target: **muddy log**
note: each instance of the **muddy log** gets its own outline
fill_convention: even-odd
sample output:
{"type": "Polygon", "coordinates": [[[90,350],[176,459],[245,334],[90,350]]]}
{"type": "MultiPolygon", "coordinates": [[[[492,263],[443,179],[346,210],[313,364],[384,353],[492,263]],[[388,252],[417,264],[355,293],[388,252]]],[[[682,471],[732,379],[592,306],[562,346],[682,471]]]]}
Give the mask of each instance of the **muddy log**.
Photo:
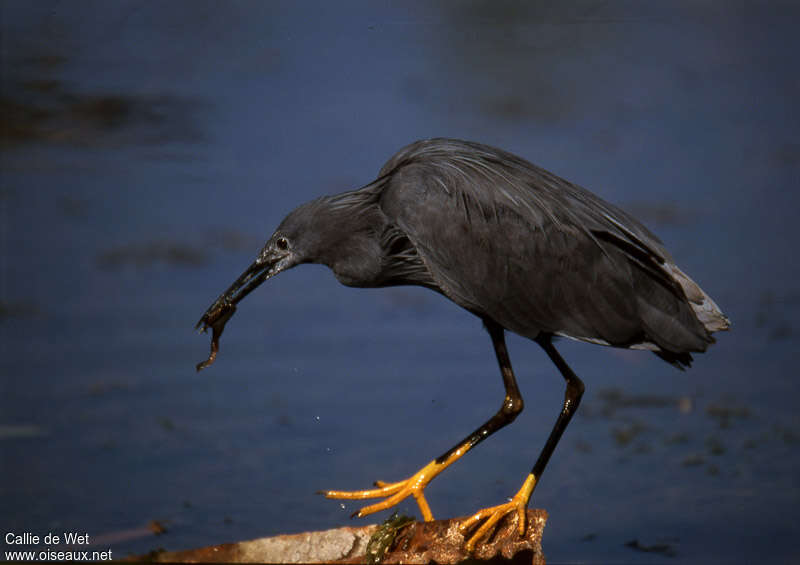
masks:
{"type": "Polygon", "coordinates": [[[460,563],[467,561],[476,562],[486,561],[541,565],[545,563],[541,547],[543,529],[548,515],[544,509],[527,510],[527,528],[524,536],[518,536],[514,514],[501,521],[493,534],[470,555],[464,549],[465,538],[458,530],[458,525],[464,518],[407,523],[391,533],[391,543],[376,550],[376,542],[383,536],[385,526],[371,525],[359,527],[346,527],[324,531],[276,536],[176,552],[160,552],[134,558],[158,562],[203,563],[223,562],[234,563],[333,563],[352,564],[371,563],[394,564],[398,563],[425,564],[433,561],[442,565],[460,563]]]}

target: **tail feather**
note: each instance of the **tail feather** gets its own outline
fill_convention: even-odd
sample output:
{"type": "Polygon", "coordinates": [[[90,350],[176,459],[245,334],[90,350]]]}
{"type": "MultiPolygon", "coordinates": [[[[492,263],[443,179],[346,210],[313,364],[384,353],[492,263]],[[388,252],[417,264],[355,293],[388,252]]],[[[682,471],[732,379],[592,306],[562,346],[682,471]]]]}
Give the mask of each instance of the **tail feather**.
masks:
{"type": "Polygon", "coordinates": [[[730,326],[730,321],[721,311],[714,301],[689,277],[684,273],[675,265],[671,263],[665,263],[664,266],[671,275],[674,280],[679,284],[688,300],[697,318],[709,333],[727,330],[730,326]]]}
{"type": "Polygon", "coordinates": [[[692,355],[686,352],[676,353],[661,350],[652,352],[663,360],[669,363],[680,370],[684,370],[690,367],[693,360],[692,355]]]}

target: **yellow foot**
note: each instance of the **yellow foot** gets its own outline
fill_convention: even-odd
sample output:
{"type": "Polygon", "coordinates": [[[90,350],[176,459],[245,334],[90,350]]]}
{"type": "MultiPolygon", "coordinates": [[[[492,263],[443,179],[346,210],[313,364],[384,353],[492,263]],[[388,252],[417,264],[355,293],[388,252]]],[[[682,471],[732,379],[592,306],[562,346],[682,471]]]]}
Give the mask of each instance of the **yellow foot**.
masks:
{"type": "Polygon", "coordinates": [[[508,514],[516,511],[518,532],[520,536],[524,536],[526,524],[526,509],[532,492],[536,483],[535,475],[530,474],[526,479],[521,488],[509,502],[492,507],[480,510],[464,521],[459,527],[460,533],[466,537],[466,533],[477,524],[484,520],[486,520],[469,539],[464,546],[469,553],[473,551],[477,543],[490,534],[497,523],[508,514]]]}
{"type": "Polygon", "coordinates": [[[439,463],[432,461],[406,480],[390,483],[375,481],[375,489],[356,491],[320,491],[326,498],[356,500],[386,497],[383,501],[367,506],[354,513],[353,517],[362,517],[391,507],[396,505],[409,496],[413,496],[419,507],[425,521],[433,521],[433,516],[429,506],[424,496],[424,489],[428,483],[446,467],[451,461],[439,463]]]}

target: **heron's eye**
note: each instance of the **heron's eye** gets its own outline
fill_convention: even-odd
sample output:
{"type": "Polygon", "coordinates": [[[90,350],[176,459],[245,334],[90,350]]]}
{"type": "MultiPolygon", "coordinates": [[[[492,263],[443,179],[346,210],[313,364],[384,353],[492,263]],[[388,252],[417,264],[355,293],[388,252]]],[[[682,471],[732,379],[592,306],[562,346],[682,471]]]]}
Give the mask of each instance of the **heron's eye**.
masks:
{"type": "Polygon", "coordinates": [[[287,239],[283,237],[279,237],[276,241],[276,247],[281,250],[287,250],[288,248],[288,243],[287,239]]]}

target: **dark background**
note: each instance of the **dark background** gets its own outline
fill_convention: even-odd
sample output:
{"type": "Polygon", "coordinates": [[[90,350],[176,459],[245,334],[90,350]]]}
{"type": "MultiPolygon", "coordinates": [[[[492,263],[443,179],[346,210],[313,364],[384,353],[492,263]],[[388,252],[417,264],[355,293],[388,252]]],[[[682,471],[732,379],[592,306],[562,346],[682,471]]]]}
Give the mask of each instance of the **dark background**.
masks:
{"type": "MultiPolygon", "coordinates": [[[[477,319],[425,289],[354,290],[340,286],[326,268],[305,265],[270,281],[245,301],[225,333],[217,365],[198,375],[193,366],[208,354],[208,337],[194,334],[191,327],[214,298],[244,269],[283,216],[300,202],[367,184],[390,155],[414,139],[436,136],[460,137],[503,147],[588,188],[638,216],[663,239],[683,270],[700,283],[730,317],[734,328],[683,374],[650,355],[562,341],[559,349],[588,386],[584,401],[531,501],[551,513],[543,543],[549,562],[798,562],[799,444],[796,356],[800,309],[796,230],[800,168],[797,4],[776,2],[72,2],[4,2],[0,5],[2,70],[0,352],[0,531],[84,531],[116,557],[162,547],[173,549],[383,520],[387,513],[352,523],[348,517],[359,505],[322,499],[315,490],[366,488],[376,479],[399,480],[452,445],[496,410],[503,393],[489,339],[477,319]],[[146,527],[154,519],[169,530],[157,539],[146,527]]],[[[527,408],[520,418],[433,482],[427,492],[435,517],[460,516],[511,497],[528,472],[560,408],[564,383],[535,343],[511,336],[509,346],[527,408]]],[[[406,500],[398,510],[417,516],[416,504],[406,500]]]]}

